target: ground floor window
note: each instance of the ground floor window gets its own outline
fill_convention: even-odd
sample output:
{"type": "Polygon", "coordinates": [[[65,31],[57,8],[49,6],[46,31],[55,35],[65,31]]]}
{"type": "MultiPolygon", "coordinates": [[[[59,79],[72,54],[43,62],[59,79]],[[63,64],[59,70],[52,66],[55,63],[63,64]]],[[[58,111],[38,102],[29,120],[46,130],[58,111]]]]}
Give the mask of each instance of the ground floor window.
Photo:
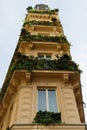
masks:
{"type": "Polygon", "coordinates": [[[56,94],[56,90],[54,89],[38,89],[38,111],[41,111],[39,110],[44,111],[57,112],[58,112],[57,103],[56,94]]]}

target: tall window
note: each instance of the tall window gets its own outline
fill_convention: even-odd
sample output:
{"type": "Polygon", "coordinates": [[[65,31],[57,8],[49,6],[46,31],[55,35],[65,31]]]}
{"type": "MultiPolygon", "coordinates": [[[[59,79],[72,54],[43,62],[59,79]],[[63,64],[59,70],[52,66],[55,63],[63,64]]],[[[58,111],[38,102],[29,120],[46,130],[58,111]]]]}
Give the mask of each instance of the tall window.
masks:
{"type": "Polygon", "coordinates": [[[39,110],[44,111],[57,112],[58,112],[57,107],[56,93],[56,90],[52,89],[38,89],[38,111],[41,111],[39,110]]]}

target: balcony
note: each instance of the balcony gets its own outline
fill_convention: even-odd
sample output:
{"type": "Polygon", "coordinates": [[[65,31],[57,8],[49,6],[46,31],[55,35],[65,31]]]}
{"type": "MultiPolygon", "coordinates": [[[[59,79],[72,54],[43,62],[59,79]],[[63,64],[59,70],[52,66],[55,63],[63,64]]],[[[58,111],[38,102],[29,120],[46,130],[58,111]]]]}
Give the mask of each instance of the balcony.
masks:
{"type": "Polygon", "coordinates": [[[28,7],[27,10],[28,13],[35,13],[48,14],[57,14],[58,13],[58,9],[49,10],[51,9],[47,10],[38,10],[32,7],[28,7]]]}
{"type": "Polygon", "coordinates": [[[52,52],[53,54],[53,52],[57,53],[61,55],[62,53],[70,55],[69,49],[71,48],[65,43],[61,44],[57,42],[46,42],[40,41],[42,42],[38,41],[34,41],[30,42],[26,41],[21,41],[20,44],[18,51],[21,53],[25,54],[26,55],[26,50],[28,50],[28,53],[27,54],[29,54],[29,50],[35,51],[39,50],[37,49],[44,51],[42,50],[47,50],[52,52]]]}
{"type": "Polygon", "coordinates": [[[85,124],[60,124],[56,125],[58,124],[49,125],[45,126],[47,125],[35,124],[13,124],[10,130],[18,130],[22,129],[23,130],[38,130],[36,129],[41,130],[50,130],[48,129],[55,130],[67,130],[65,129],[70,130],[85,130],[85,124]]]}
{"type": "MultiPolygon", "coordinates": [[[[16,79],[14,78],[21,80],[20,78],[23,78],[29,82],[31,78],[31,76],[34,77],[40,77],[38,76],[44,77],[44,76],[51,77],[55,77],[59,78],[58,77],[63,79],[65,83],[67,83],[69,79],[70,81],[73,85],[75,88],[76,90],[78,86],[79,88],[79,84],[78,84],[75,86],[74,84],[77,82],[79,82],[79,78],[80,74],[79,74],[81,71],[76,63],[74,61],[73,62],[69,56],[65,55],[58,59],[53,60],[39,59],[37,58],[39,57],[28,56],[30,57],[28,57],[24,55],[19,54],[21,53],[17,53],[13,59],[12,63],[11,64],[5,80],[5,81],[1,90],[0,97],[0,103],[1,103],[3,99],[6,100],[8,95],[8,101],[9,101],[9,95],[15,93],[13,92],[15,91],[16,93],[16,85],[11,85],[11,83],[12,79],[16,79]],[[7,89],[9,85],[10,86],[11,92],[9,91],[8,90],[6,94],[5,93],[7,89]],[[4,93],[6,96],[5,97],[4,97],[4,93]],[[67,77],[68,76],[70,77],[67,77]],[[9,94],[8,93],[9,92],[9,94]]],[[[79,99],[80,103],[81,104],[82,100],[82,99],[79,95],[79,99]]],[[[83,112],[82,105],[80,110],[81,112],[82,114],[83,112]]],[[[77,92],[75,95],[77,96],[77,92]]],[[[77,99],[78,101],[78,97],[76,97],[77,99]]],[[[82,119],[83,121],[83,116],[82,119]]]]}
{"type": "MultiPolygon", "coordinates": [[[[30,31],[32,35],[38,34],[41,35],[41,34],[47,36],[51,36],[49,35],[56,36],[60,36],[58,30],[57,32],[58,28],[56,27],[50,26],[38,25],[40,26],[36,25],[32,25],[34,26],[28,26],[30,27],[26,26],[25,28],[29,33],[30,31]]],[[[60,31],[61,33],[63,32],[61,31],[60,31]]]]}
{"type": "Polygon", "coordinates": [[[39,21],[35,20],[29,21],[25,21],[23,25],[24,27],[27,31],[31,30],[32,31],[36,31],[34,32],[38,31],[41,32],[39,31],[46,33],[46,32],[50,32],[52,35],[52,32],[57,34],[57,32],[63,34],[63,31],[62,26],[59,20],[58,22],[56,18],[52,18],[51,22],[47,21],[39,21]]]}
{"type": "Polygon", "coordinates": [[[37,25],[50,26],[62,26],[59,20],[59,22],[57,21],[50,21],[52,22],[46,21],[39,21],[34,20],[30,21],[25,21],[23,25],[23,26],[28,25],[29,26],[33,25],[37,25]]]}
{"type": "Polygon", "coordinates": [[[41,21],[47,21],[51,22],[53,17],[55,17],[58,21],[59,19],[59,18],[57,14],[50,14],[52,15],[47,14],[35,13],[28,13],[27,18],[26,16],[26,21],[38,20],[41,21]]]}
{"type": "Polygon", "coordinates": [[[38,59],[38,57],[30,56],[29,57],[21,54],[19,53],[17,53],[15,57],[14,61],[11,67],[11,71],[18,70],[24,70],[22,69],[30,71],[35,70],[58,70],[73,71],[78,72],[80,73],[81,71],[78,66],[74,61],[72,61],[70,57],[66,54],[59,58],[58,56],[55,56],[59,59],[52,60],[42,59],[38,59]]]}
{"type": "Polygon", "coordinates": [[[65,43],[69,45],[70,46],[69,42],[68,41],[65,36],[50,36],[36,35],[32,35],[24,29],[22,29],[20,37],[20,41],[39,41],[50,42],[54,42],[65,43]]]}
{"type": "Polygon", "coordinates": [[[17,53],[14,58],[10,66],[8,74],[7,73],[6,79],[3,85],[0,95],[0,102],[2,101],[2,97],[4,96],[2,96],[6,90],[7,87],[9,83],[14,71],[17,70],[26,70],[30,72],[32,72],[34,70],[39,70],[44,71],[42,70],[53,71],[69,71],[76,72],[78,75],[81,71],[78,66],[74,61],[72,61],[68,55],[64,55],[58,59],[53,60],[39,59],[37,58],[39,57],[28,56],[30,57],[28,57],[24,55],[19,54],[21,53],[17,53]]]}

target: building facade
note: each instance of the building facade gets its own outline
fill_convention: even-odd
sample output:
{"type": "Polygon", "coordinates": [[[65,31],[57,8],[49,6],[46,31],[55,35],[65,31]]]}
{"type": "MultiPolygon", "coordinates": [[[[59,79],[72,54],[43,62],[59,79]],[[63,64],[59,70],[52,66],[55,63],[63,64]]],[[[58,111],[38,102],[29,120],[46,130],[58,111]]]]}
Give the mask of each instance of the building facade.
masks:
{"type": "Polygon", "coordinates": [[[0,130],[26,130],[30,129],[41,130],[47,130],[51,129],[53,130],[57,129],[66,130],[64,129],[73,130],[85,130],[85,123],[83,105],[81,87],[80,79],[80,75],[81,71],[76,63],[72,59],[70,53],[70,44],[64,34],[63,29],[58,14],[58,9],[51,10],[47,5],[39,4],[34,7],[35,8],[29,7],[27,9],[27,13],[19,39],[17,46],[10,65],[8,72],[0,93],[0,130]]]}

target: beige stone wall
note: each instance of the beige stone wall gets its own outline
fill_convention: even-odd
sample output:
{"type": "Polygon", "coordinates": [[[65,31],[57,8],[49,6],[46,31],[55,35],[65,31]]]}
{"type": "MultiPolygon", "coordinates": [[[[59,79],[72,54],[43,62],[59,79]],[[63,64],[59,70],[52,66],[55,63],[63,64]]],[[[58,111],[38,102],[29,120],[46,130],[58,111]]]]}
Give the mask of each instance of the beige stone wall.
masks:
{"type": "Polygon", "coordinates": [[[62,113],[62,122],[67,123],[76,123],[76,124],[80,123],[80,120],[77,108],[75,99],[73,90],[71,86],[72,85],[63,86],[65,85],[61,79],[57,78],[53,78],[47,77],[49,78],[41,77],[34,77],[30,83],[26,84],[26,82],[22,85],[21,83],[19,90],[18,89],[18,94],[19,102],[18,107],[17,122],[18,124],[22,123],[26,124],[27,123],[32,123],[34,118],[37,111],[37,89],[40,88],[55,88],[57,93],[57,97],[58,111],[62,113]]]}
{"type": "Polygon", "coordinates": [[[31,125],[13,125],[11,129],[12,130],[51,130],[49,129],[54,130],[85,130],[85,126],[84,124],[82,125],[78,125],[80,124],[76,125],[67,125],[63,124],[59,125],[50,125],[46,126],[40,125],[35,125],[29,124],[31,125]]]}
{"type": "Polygon", "coordinates": [[[66,87],[62,89],[63,97],[63,99],[65,107],[63,108],[65,108],[66,118],[66,123],[73,123],[77,124],[80,123],[80,120],[78,111],[76,103],[74,94],[73,89],[70,84],[70,86],[68,85],[66,85],[68,86],[64,86],[66,87]]]}
{"type": "Polygon", "coordinates": [[[16,119],[17,115],[17,113],[18,107],[17,109],[18,100],[15,100],[19,97],[17,96],[19,95],[15,94],[12,99],[12,96],[10,99],[10,103],[8,108],[5,112],[5,114],[4,114],[2,119],[0,123],[1,127],[1,129],[0,130],[6,130],[7,127],[13,125],[11,124],[16,123],[17,117],[16,119]]]}
{"type": "Polygon", "coordinates": [[[18,92],[15,96],[15,100],[12,101],[13,106],[11,115],[10,124],[9,123],[10,126],[15,123],[17,123],[18,114],[18,110],[19,100],[19,94],[18,92]]]}
{"type": "Polygon", "coordinates": [[[33,76],[35,77],[31,77],[31,81],[30,82],[26,82],[25,79],[21,79],[21,83],[19,87],[18,85],[18,90],[16,95],[15,96],[14,101],[13,99],[5,115],[2,122],[4,122],[3,124],[3,128],[0,130],[5,130],[7,126],[11,126],[13,124],[28,124],[32,123],[37,111],[37,89],[40,88],[55,88],[56,90],[58,108],[58,112],[61,112],[62,123],[69,124],[81,124],[77,107],[73,90],[73,86],[70,84],[65,84],[62,78],[61,79],[56,77],[46,76],[48,77],[42,76],[33,76]]]}

